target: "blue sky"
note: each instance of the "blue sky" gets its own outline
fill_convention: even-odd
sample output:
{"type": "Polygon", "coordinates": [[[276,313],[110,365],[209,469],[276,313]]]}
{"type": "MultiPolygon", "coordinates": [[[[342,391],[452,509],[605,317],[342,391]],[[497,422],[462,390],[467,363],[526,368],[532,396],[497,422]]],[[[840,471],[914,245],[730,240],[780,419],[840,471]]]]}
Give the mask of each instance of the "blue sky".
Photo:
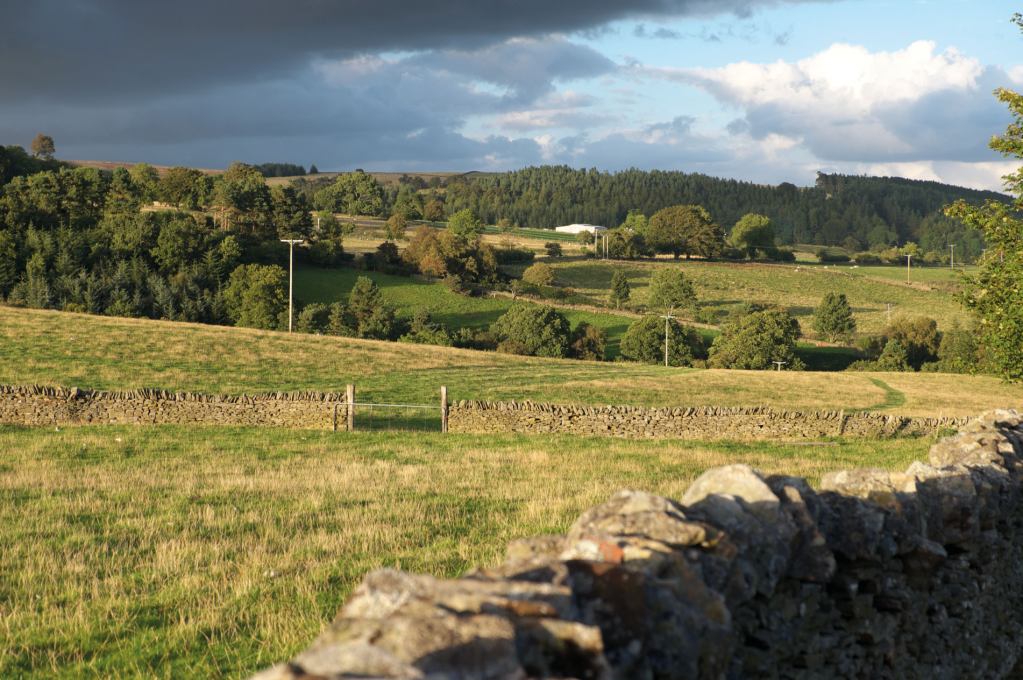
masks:
{"type": "Polygon", "coordinates": [[[1023,88],[1023,35],[1009,20],[1016,9],[1009,2],[945,0],[895,2],[845,1],[641,0],[637,2],[562,0],[557,6],[536,0],[440,1],[424,10],[420,3],[384,0],[359,14],[349,2],[181,0],[166,12],[116,0],[48,0],[15,9],[0,36],[0,107],[0,143],[25,145],[40,130],[55,137],[59,157],[221,168],[231,161],[314,163],[322,170],[361,168],[398,171],[507,170],[546,162],[613,171],[630,167],[682,170],[763,183],[811,184],[817,171],[899,175],[998,190],[1001,176],[1015,167],[985,148],[988,138],[1004,130],[1009,114],[990,94],[995,87],[1023,88]],[[63,46],[33,55],[44,33],[63,46]]]}

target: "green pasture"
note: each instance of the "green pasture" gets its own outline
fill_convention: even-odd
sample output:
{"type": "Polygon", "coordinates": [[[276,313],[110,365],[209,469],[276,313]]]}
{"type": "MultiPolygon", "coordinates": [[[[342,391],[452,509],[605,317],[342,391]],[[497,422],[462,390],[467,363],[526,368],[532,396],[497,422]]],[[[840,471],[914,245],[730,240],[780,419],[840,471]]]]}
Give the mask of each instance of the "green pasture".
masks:
{"type": "MultiPolygon", "coordinates": [[[[756,263],[732,263],[657,259],[653,261],[606,261],[577,258],[550,261],[555,266],[558,282],[596,300],[606,299],[614,269],[624,270],[631,288],[633,304],[645,304],[650,276],[660,267],[679,267],[695,282],[701,306],[725,309],[745,301],[764,302],[783,305],[801,322],[805,331],[810,331],[813,309],[827,293],[846,293],[861,333],[880,333],[887,324],[887,303],[892,303],[892,315],[925,315],[936,319],[940,330],[948,328],[955,319],[966,325],[970,319],[944,285],[941,290],[930,284],[955,281],[952,271],[928,268],[913,269],[912,276],[919,275],[924,285],[908,286],[898,281],[898,267],[863,267],[853,270],[847,265],[838,266],[817,264],[771,265],[756,263]]],[[[505,268],[515,274],[522,274],[524,265],[513,265],[505,268]]]]}

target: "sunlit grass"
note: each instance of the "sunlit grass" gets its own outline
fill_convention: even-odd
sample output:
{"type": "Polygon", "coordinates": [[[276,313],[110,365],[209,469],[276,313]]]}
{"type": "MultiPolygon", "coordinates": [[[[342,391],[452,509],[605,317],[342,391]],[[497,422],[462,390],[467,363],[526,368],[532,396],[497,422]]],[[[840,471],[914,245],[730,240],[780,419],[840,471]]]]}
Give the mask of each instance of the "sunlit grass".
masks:
{"type": "Polygon", "coordinates": [[[323,433],[241,428],[123,427],[62,427],[60,431],[0,427],[0,527],[0,678],[240,678],[302,649],[328,623],[365,572],[385,565],[452,578],[474,564],[495,565],[509,539],[565,530],[582,510],[604,500],[620,488],[639,488],[675,498],[707,467],[743,462],[769,473],[801,474],[816,482],[825,471],[861,466],[901,469],[925,455],[929,440],[845,442],[836,447],[795,447],[771,443],[632,441],[556,436],[323,433]]]}
{"type": "MultiPolygon", "coordinates": [[[[771,406],[786,410],[873,409],[886,404],[887,395],[864,374],[674,369],[630,363],[603,363],[542,359],[457,349],[182,323],[126,319],[0,307],[0,383],[37,384],[113,389],[154,388],[228,394],[305,390],[344,392],[346,383],[356,384],[358,399],[380,403],[436,404],[441,384],[448,386],[450,399],[519,400],[547,401],[562,404],[662,406],[771,406]]],[[[885,374],[880,377],[909,395],[905,404],[885,412],[922,416],[965,416],[992,405],[1023,407],[1023,391],[987,376],[971,378],[925,374],[885,374]]]]}

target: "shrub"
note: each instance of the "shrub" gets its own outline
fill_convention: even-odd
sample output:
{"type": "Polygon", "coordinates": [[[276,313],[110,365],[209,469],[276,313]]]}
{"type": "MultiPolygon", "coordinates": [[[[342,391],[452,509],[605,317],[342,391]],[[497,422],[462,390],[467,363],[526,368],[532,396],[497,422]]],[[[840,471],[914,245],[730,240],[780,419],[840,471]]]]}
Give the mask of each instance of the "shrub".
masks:
{"type": "Polygon", "coordinates": [[[856,346],[867,354],[868,357],[875,358],[883,351],[884,343],[883,338],[876,336],[862,336],[856,339],[856,346]]]}
{"type": "Polygon", "coordinates": [[[309,253],[310,260],[316,265],[324,267],[331,267],[335,266],[341,262],[344,252],[342,244],[340,241],[332,239],[319,239],[310,246],[309,253]]]}
{"type": "Polygon", "coordinates": [[[455,274],[452,274],[445,277],[442,282],[445,287],[451,292],[460,295],[468,293],[470,289],[459,275],[455,274]]]}
{"type": "Polygon", "coordinates": [[[401,336],[397,341],[402,343],[432,345],[450,347],[455,345],[450,335],[446,330],[440,329],[427,329],[415,333],[411,333],[401,336]]]}
{"type": "MultiPolygon", "coordinates": [[[[621,356],[634,361],[651,364],[664,364],[665,337],[665,320],[657,316],[650,315],[631,323],[621,342],[621,356]]],[[[703,352],[702,338],[698,332],[689,327],[683,326],[674,320],[668,320],[668,365],[673,366],[691,366],[694,360],[700,357],[703,352]]]]}
{"type": "Polygon", "coordinates": [[[783,262],[792,262],[796,261],[796,256],[794,252],[790,249],[786,248],[777,248],[777,254],[776,259],[783,262]]]}
{"type": "Polygon", "coordinates": [[[562,245],[557,242],[547,242],[544,246],[546,252],[549,257],[559,258],[563,256],[563,252],[562,245]]]}
{"type": "Polygon", "coordinates": [[[720,311],[714,308],[704,307],[698,311],[694,318],[697,323],[701,323],[713,325],[717,325],[719,322],[720,311]]]}
{"type": "Polygon", "coordinates": [[[353,337],[357,334],[348,320],[345,305],[340,302],[335,302],[330,307],[330,314],[326,331],[329,335],[345,337],[353,337]]]}
{"type": "Polygon", "coordinates": [[[795,344],[800,336],[800,328],[797,320],[783,310],[766,310],[745,314],[725,324],[720,335],[713,342],[708,363],[713,368],[724,368],[758,370],[775,369],[773,361],[786,362],[786,370],[801,370],[805,366],[795,355],[795,344]]]}
{"type": "Polygon", "coordinates": [[[872,265],[877,265],[881,263],[881,260],[879,256],[870,252],[859,252],[861,253],[856,253],[853,259],[858,264],[867,266],[872,265]]]}
{"type": "Polygon", "coordinates": [[[907,361],[907,349],[897,340],[893,339],[888,341],[883,352],[881,354],[876,363],[876,370],[884,372],[909,372],[913,370],[907,361]]]}
{"type": "Polygon", "coordinates": [[[543,262],[537,262],[524,271],[522,278],[522,282],[537,286],[548,286],[554,284],[556,280],[555,270],[552,266],[543,262]]]}
{"type": "Polygon", "coordinates": [[[570,338],[570,325],[566,318],[552,307],[520,304],[512,307],[509,311],[492,324],[490,328],[499,342],[513,341],[522,344],[529,355],[544,357],[562,358],[567,356],[570,338]]]}
{"type": "Polygon", "coordinates": [[[529,356],[530,352],[524,343],[514,340],[506,340],[501,342],[497,345],[496,350],[499,353],[523,356],[529,356]]]}
{"type": "Polygon", "coordinates": [[[848,262],[852,259],[848,255],[830,252],[825,249],[819,249],[815,251],[815,255],[820,263],[837,263],[848,262]]]}
{"type": "Polygon", "coordinates": [[[535,257],[535,253],[528,249],[519,249],[511,247],[502,247],[495,251],[498,263],[501,264],[507,264],[532,261],[535,257]]]}
{"type": "Polygon", "coordinates": [[[570,347],[570,356],[577,359],[592,361],[605,361],[605,351],[607,332],[603,329],[592,325],[582,320],[573,332],[572,337],[572,343],[570,347]]]}
{"type": "Polygon", "coordinates": [[[397,245],[390,241],[386,241],[377,246],[377,255],[384,261],[390,263],[396,262],[400,259],[399,252],[397,245]]]}
{"type": "Polygon", "coordinates": [[[313,303],[305,306],[297,316],[296,323],[296,331],[303,333],[322,333],[328,331],[331,324],[332,309],[329,305],[317,303],[313,303]]]}

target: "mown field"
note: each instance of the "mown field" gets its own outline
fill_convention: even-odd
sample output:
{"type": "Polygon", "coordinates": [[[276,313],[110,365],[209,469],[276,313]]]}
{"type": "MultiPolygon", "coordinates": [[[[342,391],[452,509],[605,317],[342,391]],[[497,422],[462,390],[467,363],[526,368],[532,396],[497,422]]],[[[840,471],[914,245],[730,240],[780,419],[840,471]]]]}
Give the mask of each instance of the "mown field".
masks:
{"type": "MultiPolygon", "coordinates": [[[[801,323],[806,331],[810,329],[813,309],[828,292],[846,294],[853,309],[859,332],[880,333],[887,324],[887,303],[892,303],[892,315],[925,315],[938,320],[939,329],[949,328],[955,319],[968,324],[968,316],[947,290],[957,277],[950,269],[928,268],[913,269],[912,274],[921,285],[909,286],[904,284],[905,271],[895,267],[859,267],[803,264],[785,265],[658,260],[654,261],[597,261],[574,257],[553,261],[559,282],[595,299],[606,299],[614,269],[625,271],[632,291],[632,303],[646,304],[649,279],[658,268],[669,266],[679,267],[694,281],[701,305],[725,309],[744,301],[765,302],[784,305],[801,323]]],[[[526,265],[512,265],[505,269],[520,275],[526,265]]]]}
{"type": "Polygon", "coordinates": [[[813,448],[777,444],[695,443],[550,437],[308,432],[237,428],[201,429],[178,427],[68,427],[56,432],[0,426],[0,526],[0,677],[12,680],[54,678],[242,678],[305,647],[325,627],[366,572],[384,565],[451,578],[474,564],[494,565],[512,538],[565,530],[580,512],[623,488],[641,488],[677,499],[706,467],[743,462],[765,471],[804,475],[816,481],[825,471],[867,465],[901,469],[927,453],[928,440],[905,439],[813,448]]]}

